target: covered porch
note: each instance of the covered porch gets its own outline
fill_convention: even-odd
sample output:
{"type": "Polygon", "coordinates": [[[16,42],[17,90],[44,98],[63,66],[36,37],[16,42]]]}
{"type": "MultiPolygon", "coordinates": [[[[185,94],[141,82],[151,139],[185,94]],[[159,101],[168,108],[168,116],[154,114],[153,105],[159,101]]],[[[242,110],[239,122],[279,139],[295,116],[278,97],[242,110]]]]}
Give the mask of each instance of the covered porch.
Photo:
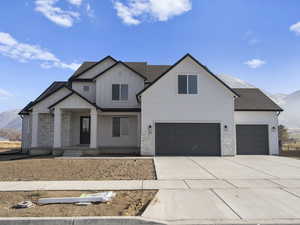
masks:
{"type": "Polygon", "coordinates": [[[54,140],[53,144],[54,152],[58,152],[61,150],[66,151],[73,154],[77,152],[88,155],[107,154],[138,154],[140,145],[140,112],[103,112],[93,108],[91,109],[62,109],[58,112],[54,111],[54,140]],[[55,120],[56,117],[58,121],[55,120]]]}
{"type": "Polygon", "coordinates": [[[82,96],[72,95],[61,101],[56,103],[49,107],[50,113],[35,113],[32,117],[32,148],[36,149],[40,149],[44,148],[50,150],[55,155],[87,155],[110,154],[140,154],[140,140],[141,124],[140,113],[138,110],[124,109],[101,109],[94,104],[81,97],[82,96]]]}

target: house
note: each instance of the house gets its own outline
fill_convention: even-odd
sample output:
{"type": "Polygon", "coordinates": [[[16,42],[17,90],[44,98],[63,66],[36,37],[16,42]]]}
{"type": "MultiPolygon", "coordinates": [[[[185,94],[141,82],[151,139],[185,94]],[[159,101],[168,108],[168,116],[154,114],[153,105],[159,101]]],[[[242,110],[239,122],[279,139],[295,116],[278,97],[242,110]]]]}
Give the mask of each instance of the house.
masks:
{"type": "Polygon", "coordinates": [[[214,156],[232,156],[238,154],[278,154],[278,115],[283,110],[257,88],[240,89],[232,89],[192,56],[188,54],[172,65],[149,65],[145,62],[121,62],[109,56],[97,62],[84,62],[66,82],[55,82],[49,87],[35,100],[29,103],[20,113],[23,119],[22,138],[22,145],[23,151],[28,151],[32,154],[42,154],[51,153],[55,155],[67,154],[69,150],[80,154],[123,153],[133,153],[143,155],[214,156]]]}

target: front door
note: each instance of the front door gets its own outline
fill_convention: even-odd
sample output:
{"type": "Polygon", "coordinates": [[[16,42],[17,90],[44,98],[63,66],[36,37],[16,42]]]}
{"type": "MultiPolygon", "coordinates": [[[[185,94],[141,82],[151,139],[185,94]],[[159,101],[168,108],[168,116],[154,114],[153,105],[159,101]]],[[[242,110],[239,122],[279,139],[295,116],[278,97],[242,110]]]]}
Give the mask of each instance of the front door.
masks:
{"type": "Polygon", "coordinates": [[[80,144],[90,144],[90,117],[80,117],[80,144]]]}

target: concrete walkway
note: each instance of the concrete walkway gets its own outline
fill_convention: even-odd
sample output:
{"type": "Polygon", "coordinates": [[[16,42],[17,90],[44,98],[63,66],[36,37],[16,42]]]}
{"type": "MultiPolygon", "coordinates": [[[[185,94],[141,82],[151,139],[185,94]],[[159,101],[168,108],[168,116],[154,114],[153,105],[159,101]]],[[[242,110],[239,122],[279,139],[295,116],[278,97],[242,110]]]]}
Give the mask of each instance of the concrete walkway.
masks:
{"type": "Polygon", "coordinates": [[[156,189],[231,189],[254,188],[282,188],[280,189],[289,188],[300,188],[300,179],[213,179],[215,180],[209,179],[208,180],[202,179],[188,179],[184,180],[131,180],[99,181],[28,181],[6,182],[0,182],[0,191],[23,191],[46,190],[54,190],[52,191],[61,190],[134,190],[149,189],[147,190],[156,189]]]}

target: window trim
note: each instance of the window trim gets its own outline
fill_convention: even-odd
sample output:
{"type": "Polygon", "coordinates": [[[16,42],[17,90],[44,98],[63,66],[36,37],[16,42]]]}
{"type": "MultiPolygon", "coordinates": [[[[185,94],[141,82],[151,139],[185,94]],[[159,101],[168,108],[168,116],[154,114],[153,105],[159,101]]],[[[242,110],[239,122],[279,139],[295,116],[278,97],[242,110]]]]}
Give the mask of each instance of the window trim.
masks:
{"type": "Polygon", "coordinates": [[[111,87],[113,87],[113,85],[118,85],[119,89],[118,87],[119,91],[119,99],[113,99],[113,89],[111,89],[111,96],[112,94],[111,98],[112,102],[128,102],[129,96],[129,85],[126,83],[112,83],[111,87]],[[126,100],[122,99],[122,84],[123,86],[126,85],[127,87],[127,98],[126,100]]]}
{"type": "Polygon", "coordinates": [[[176,90],[177,95],[190,95],[195,96],[193,95],[198,95],[199,91],[198,80],[198,74],[188,73],[181,73],[183,74],[178,74],[177,77],[177,92],[176,90]],[[189,76],[196,76],[196,82],[197,80],[196,87],[197,85],[196,92],[197,93],[188,93],[190,92],[189,87],[189,76]],[[179,76],[186,76],[186,91],[188,92],[184,93],[179,93],[179,76]]]}

